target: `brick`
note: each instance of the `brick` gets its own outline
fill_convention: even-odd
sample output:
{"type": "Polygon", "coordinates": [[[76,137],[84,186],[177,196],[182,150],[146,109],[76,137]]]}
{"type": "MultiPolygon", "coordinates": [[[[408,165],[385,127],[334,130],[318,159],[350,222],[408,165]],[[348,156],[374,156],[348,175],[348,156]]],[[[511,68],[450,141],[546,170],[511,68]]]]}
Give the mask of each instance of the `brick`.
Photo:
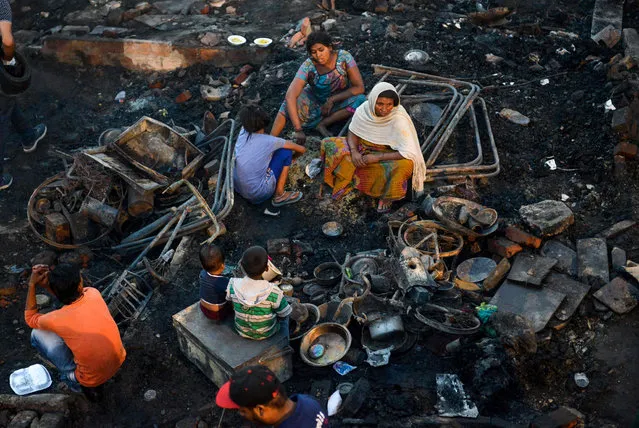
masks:
{"type": "Polygon", "coordinates": [[[560,407],[560,408],[549,413],[538,417],[533,420],[530,425],[531,428],[571,428],[583,425],[585,421],[583,414],[576,410],[568,407],[560,407]]]}
{"type": "Polygon", "coordinates": [[[526,232],[516,227],[512,226],[508,226],[505,231],[506,237],[512,241],[519,244],[534,248],[539,248],[542,243],[541,239],[526,232]]]}
{"type": "Polygon", "coordinates": [[[186,90],[176,97],[175,102],[179,104],[181,104],[191,99],[192,97],[192,95],[190,91],[186,90]]]}
{"type": "Polygon", "coordinates": [[[634,159],[637,155],[639,149],[637,145],[627,142],[621,142],[616,145],[614,149],[614,156],[621,156],[628,159],[634,159]]]}
{"type": "Polygon", "coordinates": [[[224,46],[209,47],[203,46],[187,46],[182,44],[156,40],[96,38],[90,37],[76,37],[65,35],[56,35],[45,38],[42,50],[43,55],[54,58],[63,63],[79,66],[111,66],[140,71],[170,71],[189,67],[196,64],[205,63],[218,68],[240,67],[246,64],[259,65],[263,64],[268,56],[269,50],[248,45],[236,47],[224,46]]]}
{"type": "Polygon", "coordinates": [[[490,291],[495,288],[499,286],[506,275],[510,269],[511,265],[507,258],[502,258],[495,268],[483,282],[483,291],[485,292],[490,291]]]}
{"type": "Polygon", "coordinates": [[[510,258],[516,254],[522,251],[523,248],[518,244],[504,237],[499,237],[488,240],[488,250],[491,252],[499,255],[506,258],[510,258]]]}

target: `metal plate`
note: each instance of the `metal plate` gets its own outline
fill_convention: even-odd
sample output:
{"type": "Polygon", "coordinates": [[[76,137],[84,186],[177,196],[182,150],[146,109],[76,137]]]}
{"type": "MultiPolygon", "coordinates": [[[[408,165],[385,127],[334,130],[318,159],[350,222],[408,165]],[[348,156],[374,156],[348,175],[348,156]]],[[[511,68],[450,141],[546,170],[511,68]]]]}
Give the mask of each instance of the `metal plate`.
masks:
{"type": "Polygon", "coordinates": [[[477,283],[482,281],[487,278],[497,265],[495,261],[489,258],[483,257],[477,257],[463,261],[457,268],[457,277],[467,282],[477,283]]]}

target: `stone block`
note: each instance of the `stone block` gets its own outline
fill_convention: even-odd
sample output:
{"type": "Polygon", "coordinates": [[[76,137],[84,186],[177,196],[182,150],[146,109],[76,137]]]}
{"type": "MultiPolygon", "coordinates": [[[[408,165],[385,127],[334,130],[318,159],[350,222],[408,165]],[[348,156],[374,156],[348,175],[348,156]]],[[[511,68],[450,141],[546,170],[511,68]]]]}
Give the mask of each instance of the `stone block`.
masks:
{"type": "Polygon", "coordinates": [[[618,247],[614,247],[611,252],[611,264],[614,271],[618,271],[622,269],[626,265],[627,257],[625,250],[618,247]]]}
{"type": "Polygon", "coordinates": [[[493,238],[488,241],[488,250],[493,253],[502,256],[500,257],[510,258],[524,249],[520,245],[515,243],[504,237],[496,237],[498,238],[493,238]]]}
{"type": "Polygon", "coordinates": [[[614,111],[611,122],[611,126],[614,131],[622,135],[629,135],[628,118],[628,107],[624,107],[618,109],[614,111]]]}
{"type": "Polygon", "coordinates": [[[548,288],[557,292],[564,293],[566,297],[554,315],[559,321],[567,321],[575,312],[590,289],[588,285],[583,284],[572,279],[565,275],[556,273],[552,273],[544,280],[544,287],[548,288]]]}
{"type": "Polygon", "coordinates": [[[279,255],[287,255],[287,256],[291,254],[291,241],[287,238],[281,238],[277,239],[271,239],[267,241],[267,250],[268,254],[272,256],[279,255]]]}
{"type": "Polygon", "coordinates": [[[632,220],[623,220],[600,232],[595,236],[601,238],[608,239],[612,239],[616,237],[622,233],[634,227],[637,223],[632,220]]]}
{"type": "Polygon", "coordinates": [[[219,387],[237,370],[248,365],[262,364],[270,368],[276,375],[280,381],[284,382],[292,377],[292,355],[293,351],[288,344],[287,333],[281,330],[270,338],[258,341],[243,338],[238,335],[233,326],[233,317],[227,317],[223,322],[218,324],[204,316],[199,307],[199,301],[173,316],[173,325],[177,333],[179,347],[186,357],[200,369],[213,383],[219,387]]]}
{"type": "Polygon", "coordinates": [[[636,287],[620,277],[617,277],[609,283],[593,294],[595,298],[618,314],[624,314],[632,310],[637,306],[639,297],[639,291],[636,287]]]}
{"type": "Polygon", "coordinates": [[[639,34],[636,29],[632,28],[624,28],[623,31],[623,42],[624,52],[625,56],[631,56],[635,61],[639,61],[639,34]]]}
{"type": "Polygon", "coordinates": [[[558,241],[552,240],[545,243],[541,250],[542,256],[553,258],[557,260],[557,264],[553,267],[556,271],[573,276],[577,276],[577,253],[573,250],[558,241]]]}
{"type": "Polygon", "coordinates": [[[610,281],[609,275],[608,258],[607,248],[605,239],[601,238],[590,238],[577,240],[577,265],[578,277],[580,281],[591,285],[598,288],[610,281]]]}
{"type": "Polygon", "coordinates": [[[551,200],[546,200],[534,204],[520,207],[519,212],[524,221],[533,231],[543,236],[553,236],[561,233],[574,223],[574,216],[571,210],[563,202],[551,200]]]}
{"type": "Polygon", "coordinates": [[[508,226],[505,231],[505,236],[512,241],[519,244],[534,248],[539,248],[542,243],[541,239],[526,232],[514,226],[508,226]]]}
{"type": "Polygon", "coordinates": [[[550,258],[528,253],[519,253],[516,257],[508,276],[509,280],[527,285],[540,286],[544,278],[549,274],[551,270],[557,262],[557,260],[550,258]]]}
{"type": "Polygon", "coordinates": [[[498,290],[489,303],[498,306],[498,312],[509,312],[519,315],[530,322],[534,331],[539,332],[543,330],[564,299],[566,294],[546,288],[538,288],[528,287],[506,280],[498,290]]]}

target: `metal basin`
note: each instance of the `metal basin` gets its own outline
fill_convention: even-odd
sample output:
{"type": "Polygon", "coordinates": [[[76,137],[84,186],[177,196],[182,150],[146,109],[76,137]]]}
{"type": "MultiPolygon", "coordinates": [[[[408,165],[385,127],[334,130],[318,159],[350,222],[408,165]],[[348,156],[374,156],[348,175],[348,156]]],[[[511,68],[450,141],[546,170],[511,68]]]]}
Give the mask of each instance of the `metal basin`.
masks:
{"type": "Polygon", "coordinates": [[[324,286],[333,286],[337,284],[340,280],[342,276],[342,266],[335,262],[327,262],[319,265],[314,269],[314,276],[318,284],[324,286]]]}
{"type": "Polygon", "coordinates": [[[344,304],[337,312],[341,302],[331,301],[326,303],[319,305],[319,323],[331,322],[338,323],[345,326],[345,327],[349,325],[353,312],[351,304],[344,304]]]}
{"type": "Polygon", "coordinates": [[[318,367],[322,367],[330,365],[340,360],[348,351],[351,345],[352,339],[351,335],[347,328],[340,324],[334,323],[324,323],[316,326],[307,333],[303,338],[300,347],[300,356],[305,363],[311,366],[318,367]],[[326,351],[319,358],[314,359],[309,356],[309,349],[316,344],[322,345],[326,351]]]}

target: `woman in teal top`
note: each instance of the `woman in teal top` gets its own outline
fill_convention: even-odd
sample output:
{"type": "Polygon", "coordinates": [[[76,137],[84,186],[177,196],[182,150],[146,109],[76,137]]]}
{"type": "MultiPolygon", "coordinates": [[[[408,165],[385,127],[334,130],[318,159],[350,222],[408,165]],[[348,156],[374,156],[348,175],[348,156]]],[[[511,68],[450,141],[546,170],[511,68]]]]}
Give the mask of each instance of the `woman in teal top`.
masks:
{"type": "Polygon", "coordinates": [[[355,110],[365,101],[363,80],[358,68],[351,54],[343,50],[334,50],[332,38],[325,32],[314,32],[309,35],[307,42],[307,47],[310,57],[302,64],[287,91],[285,100],[280,109],[270,134],[278,137],[286,125],[287,120],[290,120],[295,130],[295,137],[298,143],[303,144],[306,138],[304,130],[317,129],[323,136],[330,136],[326,128],[334,123],[346,120],[351,117],[355,110]]]}

